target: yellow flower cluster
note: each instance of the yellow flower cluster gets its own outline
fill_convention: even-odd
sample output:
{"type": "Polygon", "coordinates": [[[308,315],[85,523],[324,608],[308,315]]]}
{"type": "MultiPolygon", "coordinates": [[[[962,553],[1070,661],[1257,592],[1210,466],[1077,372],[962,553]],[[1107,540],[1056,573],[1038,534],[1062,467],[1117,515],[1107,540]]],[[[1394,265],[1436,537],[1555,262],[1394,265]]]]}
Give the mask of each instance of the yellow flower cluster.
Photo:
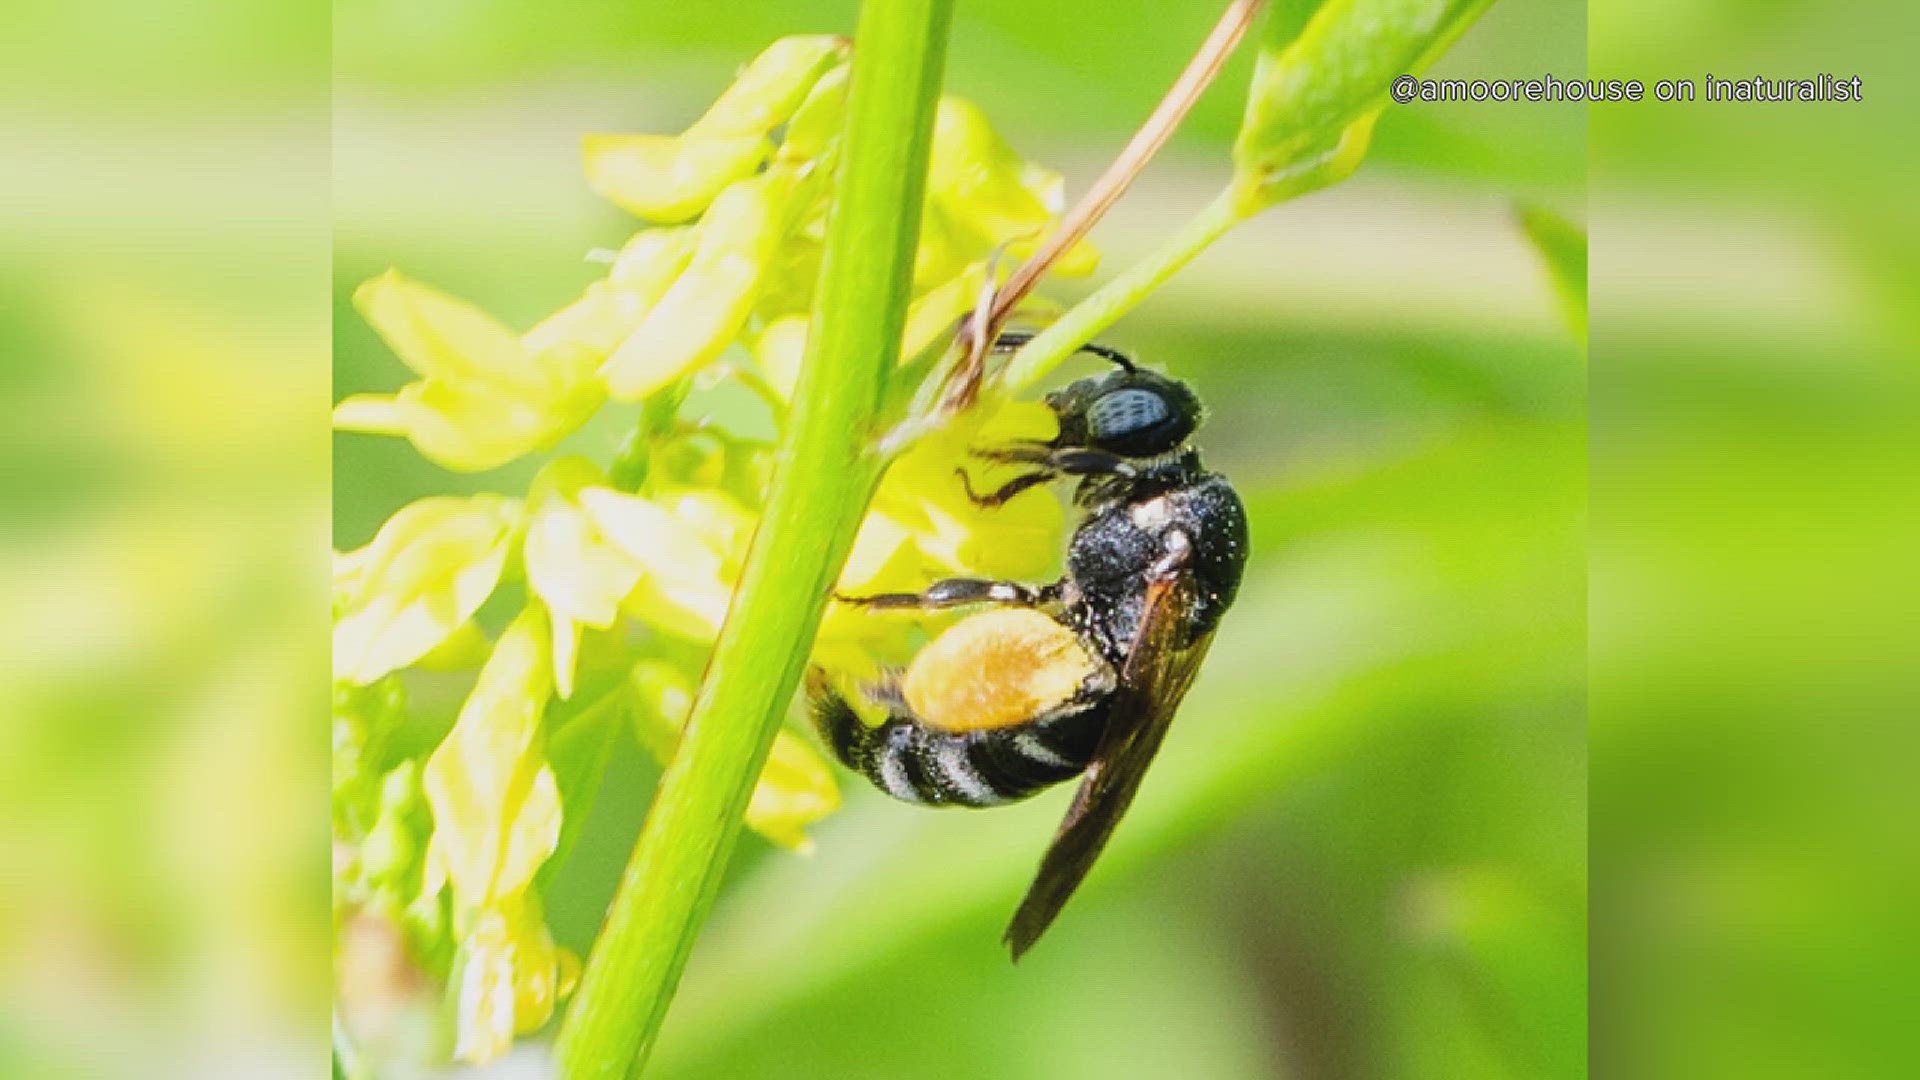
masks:
{"type": "MultiPolygon", "coordinates": [[[[523,499],[491,494],[427,497],[397,511],[365,547],[335,555],[334,666],[346,771],[362,781],[336,783],[336,798],[369,803],[342,814],[351,897],[385,895],[443,963],[459,1058],[480,1063],[547,1021],[578,965],[546,932],[534,877],[559,847],[569,792],[547,755],[554,702],[565,702],[570,724],[604,700],[628,719],[634,738],[663,762],[675,752],[703,655],[723,623],[756,520],[772,448],[679,415],[697,374],[731,371],[760,394],[777,426],[797,382],[821,258],[846,88],[848,44],[830,36],[777,41],[682,135],[598,135],[585,141],[585,170],[595,191],[648,221],[580,297],[521,335],[465,302],[391,271],[362,285],[353,299],[367,320],[418,379],[392,394],[353,394],[334,409],[336,429],[407,437],[424,456],[452,470],[484,471],[555,446],[609,404],[641,402],[635,437],[609,467],[572,453],[547,461],[523,499]],[[444,736],[425,760],[367,760],[384,741],[368,734],[405,710],[382,693],[408,668],[464,670],[479,666],[475,685],[444,736]],[[505,587],[525,589],[521,614],[489,645],[477,615],[505,587]]],[[[967,499],[954,467],[965,462],[979,487],[997,483],[996,466],[966,457],[981,442],[1050,437],[1052,415],[1037,403],[968,412],[914,445],[891,465],[839,584],[843,594],[915,588],[940,575],[1040,576],[1057,552],[1064,514],[1053,497],[1038,492],[985,515],[967,499]]],[[[948,98],[940,106],[902,364],[930,356],[978,301],[999,253],[1032,250],[1059,212],[1060,177],[1020,159],[970,103],[948,98]]],[[[773,841],[805,851],[805,827],[839,805],[832,773],[805,737],[782,732],[753,795],[747,823],[773,841]]],[[[900,659],[901,621],[834,604],[820,632],[820,657],[849,670],[900,659]]],[[[1095,254],[1079,246],[1063,261],[1066,272],[1090,272],[1095,254]]]]}

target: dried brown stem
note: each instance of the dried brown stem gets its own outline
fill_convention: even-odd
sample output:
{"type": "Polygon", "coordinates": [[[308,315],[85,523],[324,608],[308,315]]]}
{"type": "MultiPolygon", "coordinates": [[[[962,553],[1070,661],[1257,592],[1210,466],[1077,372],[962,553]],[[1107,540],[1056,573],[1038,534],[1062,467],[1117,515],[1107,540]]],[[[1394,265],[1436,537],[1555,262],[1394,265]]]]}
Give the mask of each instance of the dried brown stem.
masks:
{"type": "Polygon", "coordinates": [[[1266,0],[1234,0],[1157,107],[1114,161],[1068,212],[1036,253],[1019,267],[996,296],[985,328],[970,327],[977,335],[969,344],[975,350],[991,340],[1018,304],[1060,256],[1083,237],[1123,193],[1168,140],[1219,73],[1266,0]]]}

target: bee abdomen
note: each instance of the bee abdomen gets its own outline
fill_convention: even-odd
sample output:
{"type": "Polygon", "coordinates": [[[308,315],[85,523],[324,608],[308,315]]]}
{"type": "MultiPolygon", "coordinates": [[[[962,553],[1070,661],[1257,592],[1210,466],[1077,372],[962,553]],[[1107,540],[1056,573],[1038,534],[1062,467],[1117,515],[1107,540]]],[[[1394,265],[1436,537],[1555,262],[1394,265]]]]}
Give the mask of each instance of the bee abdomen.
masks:
{"type": "Polygon", "coordinates": [[[1099,734],[1099,708],[1095,706],[1061,717],[992,729],[950,733],[898,711],[880,726],[867,726],[841,696],[829,690],[815,697],[815,723],[839,759],[893,798],[918,804],[992,807],[1027,798],[1044,788],[1080,774],[1091,759],[1099,734]]]}

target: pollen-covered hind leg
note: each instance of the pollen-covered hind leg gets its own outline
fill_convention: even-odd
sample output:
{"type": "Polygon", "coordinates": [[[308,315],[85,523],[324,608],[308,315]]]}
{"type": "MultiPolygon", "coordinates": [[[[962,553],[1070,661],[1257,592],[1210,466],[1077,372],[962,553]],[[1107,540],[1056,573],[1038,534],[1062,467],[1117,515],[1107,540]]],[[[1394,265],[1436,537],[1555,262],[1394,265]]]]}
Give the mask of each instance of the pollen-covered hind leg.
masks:
{"type": "Polygon", "coordinates": [[[892,695],[886,695],[891,715],[885,723],[870,727],[817,672],[808,678],[814,718],[819,733],[843,764],[860,773],[883,792],[899,800],[923,805],[989,807],[1018,801],[1083,771],[1095,745],[1099,720],[1092,709],[1048,721],[992,730],[946,731],[926,725],[892,695]]]}
{"type": "Polygon", "coordinates": [[[967,578],[951,578],[937,581],[921,593],[888,593],[863,596],[834,596],[841,602],[882,610],[891,609],[941,610],[949,608],[984,603],[1023,607],[1034,607],[1059,601],[1064,589],[1065,579],[1043,586],[1034,586],[1017,582],[967,578]]]}

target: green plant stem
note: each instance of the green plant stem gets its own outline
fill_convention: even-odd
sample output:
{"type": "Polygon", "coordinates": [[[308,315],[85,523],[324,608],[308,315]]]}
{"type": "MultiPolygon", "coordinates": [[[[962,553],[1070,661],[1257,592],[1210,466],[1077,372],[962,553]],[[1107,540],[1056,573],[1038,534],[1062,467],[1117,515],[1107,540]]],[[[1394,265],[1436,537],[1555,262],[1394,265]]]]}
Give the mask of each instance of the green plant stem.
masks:
{"type": "Polygon", "coordinates": [[[1073,353],[1137,305],[1229,229],[1243,219],[1231,188],[1221,193],[1154,252],[1134,264],[1078,304],[1016,352],[1009,361],[1001,383],[1007,393],[1018,394],[1034,385],[1073,353]]]}
{"type": "Polygon", "coordinates": [[[661,780],[657,795],[557,1040],[560,1074],[570,1080],[620,1077],[640,1070],[654,1042],[699,927],[714,899],[754,785],[803,669],[831,585],[844,562],[883,465],[871,448],[873,427],[901,342],[952,0],[866,0],[858,24],[842,160],[809,343],[769,500],[749,552],[738,591],[695,700],[679,750],[661,780]]]}

